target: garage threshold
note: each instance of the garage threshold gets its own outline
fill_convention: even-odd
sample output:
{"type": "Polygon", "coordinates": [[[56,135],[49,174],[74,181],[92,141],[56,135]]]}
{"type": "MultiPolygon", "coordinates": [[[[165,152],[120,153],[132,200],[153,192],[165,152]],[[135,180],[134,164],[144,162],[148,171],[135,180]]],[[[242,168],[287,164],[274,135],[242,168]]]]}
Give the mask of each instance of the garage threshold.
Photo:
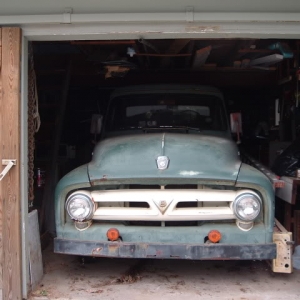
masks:
{"type": "Polygon", "coordinates": [[[137,259],[88,258],[83,261],[76,256],[54,254],[51,245],[43,252],[44,266],[44,277],[37,289],[28,298],[32,300],[73,299],[77,300],[90,299],[112,299],[116,300],[131,299],[142,299],[149,300],[159,296],[166,300],[181,300],[183,296],[192,300],[201,298],[202,299],[248,299],[300,299],[299,285],[300,281],[300,271],[295,269],[293,274],[279,274],[272,273],[270,268],[265,261],[202,261],[137,259]]]}

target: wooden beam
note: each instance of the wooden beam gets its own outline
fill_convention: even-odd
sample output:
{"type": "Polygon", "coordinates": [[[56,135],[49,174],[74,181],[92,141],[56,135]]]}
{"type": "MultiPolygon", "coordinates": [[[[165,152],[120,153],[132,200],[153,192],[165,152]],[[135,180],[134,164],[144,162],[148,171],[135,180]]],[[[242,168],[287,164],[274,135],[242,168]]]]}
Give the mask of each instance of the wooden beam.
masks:
{"type": "MultiPolygon", "coordinates": [[[[191,41],[188,39],[178,39],[173,41],[165,52],[165,57],[161,61],[161,66],[163,67],[167,67],[171,62],[171,56],[175,57],[176,56],[181,56],[177,54],[191,41]]],[[[184,56],[191,56],[191,54],[184,54],[184,56]]]]}
{"type": "Polygon", "coordinates": [[[14,300],[21,300],[22,290],[21,273],[21,256],[22,258],[21,244],[20,183],[20,91],[21,47],[21,28],[8,28],[2,28],[2,63],[0,75],[0,80],[2,88],[0,99],[0,117],[1,121],[0,132],[0,164],[2,169],[2,159],[17,159],[17,166],[13,167],[1,182],[1,192],[0,196],[2,205],[3,249],[3,299],[14,300]]]}
{"type": "Polygon", "coordinates": [[[2,29],[0,26],[0,73],[1,71],[1,63],[2,55],[1,57],[2,49],[2,29]]]}
{"type": "MultiPolygon", "coordinates": [[[[187,53],[191,53],[192,55],[195,45],[195,41],[193,40],[191,40],[188,46],[187,53]]],[[[192,56],[185,58],[185,68],[189,68],[191,63],[192,57],[192,56]]]]}
{"type": "Polygon", "coordinates": [[[212,49],[211,45],[206,47],[202,48],[196,51],[192,65],[193,70],[194,69],[198,69],[205,64],[206,61],[212,49]]]}

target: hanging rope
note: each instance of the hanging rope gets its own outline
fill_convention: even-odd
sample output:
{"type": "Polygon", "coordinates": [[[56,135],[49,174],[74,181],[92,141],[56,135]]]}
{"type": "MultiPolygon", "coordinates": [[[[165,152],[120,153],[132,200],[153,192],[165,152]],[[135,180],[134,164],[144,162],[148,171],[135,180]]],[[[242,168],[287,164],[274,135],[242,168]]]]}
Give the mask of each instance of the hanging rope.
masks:
{"type": "Polygon", "coordinates": [[[36,81],[36,76],[34,68],[33,51],[32,45],[33,44],[29,43],[29,63],[28,86],[28,190],[29,206],[33,206],[32,205],[34,198],[34,161],[35,139],[35,134],[39,129],[41,124],[38,106],[38,97],[36,81]]]}

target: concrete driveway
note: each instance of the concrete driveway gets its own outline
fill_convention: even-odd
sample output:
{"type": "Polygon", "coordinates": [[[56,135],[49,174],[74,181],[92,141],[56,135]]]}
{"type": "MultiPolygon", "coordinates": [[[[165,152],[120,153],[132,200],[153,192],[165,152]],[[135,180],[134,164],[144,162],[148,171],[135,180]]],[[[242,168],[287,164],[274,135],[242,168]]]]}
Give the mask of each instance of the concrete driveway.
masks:
{"type": "Polygon", "coordinates": [[[228,299],[232,300],[281,299],[300,299],[300,271],[296,270],[291,274],[273,274],[266,262],[256,261],[193,261],[171,260],[151,260],[110,259],[104,258],[88,259],[84,263],[78,258],[73,256],[59,255],[53,253],[50,247],[43,254],[45,275],[41,284],[31,295],[31,299],[37,300],[52,299],[72,299],[81,300],[92,299],[129,300],[146,300],[161,299],[165,300],[200,299],[228,299]]]}

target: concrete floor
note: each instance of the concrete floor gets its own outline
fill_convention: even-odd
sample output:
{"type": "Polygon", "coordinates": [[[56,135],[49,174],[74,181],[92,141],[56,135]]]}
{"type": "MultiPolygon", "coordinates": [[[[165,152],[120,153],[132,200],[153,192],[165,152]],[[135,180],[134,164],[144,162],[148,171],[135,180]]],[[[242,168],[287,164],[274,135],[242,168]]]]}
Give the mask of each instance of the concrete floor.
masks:
{"type": "Polygon", "coordinates": [[[58,299],[62,300],[69,299],[84,300],[89,299],[132,300],[149,299],[178,300],[183,298],[191,300],[198,299],[224,299],[237,300],[276,299],[300,299],[300,270],[294,270],[293,274],[273,274],[266,262],[256,261],[199,261],[165,260],[137,260],[97,258],[82,264],[78,258],[73,256],[59,255],[53,253],[50,247],[43,253],[44,265],[44,277],[38,288],[31,294],[30,299],[35,300],[58,299]]]}

